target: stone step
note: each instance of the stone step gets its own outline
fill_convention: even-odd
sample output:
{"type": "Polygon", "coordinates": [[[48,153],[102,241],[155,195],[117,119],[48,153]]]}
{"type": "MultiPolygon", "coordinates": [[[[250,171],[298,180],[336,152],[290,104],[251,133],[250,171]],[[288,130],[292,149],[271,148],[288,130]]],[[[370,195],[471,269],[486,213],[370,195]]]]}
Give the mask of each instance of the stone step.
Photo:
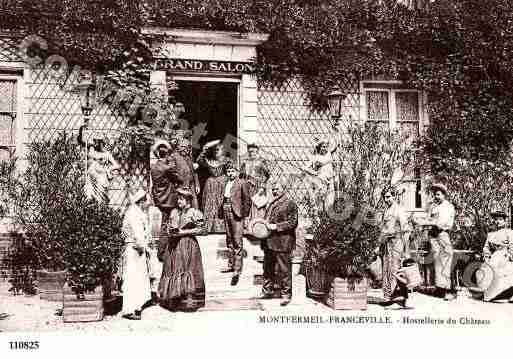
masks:
{"type": "MultiPolygon", "coordinates": [[[[226,310],[247,309],[249,303],[256,300],[261,294],[261,288],[263,268],[262,264],[263,252],[260,247],[259,243],[253,243],[244,238],[243,241],[243,247],[246,254],[243,265],[243,269],[237,286],[231,286],[230,284],[233,273],[222,273],[219,271],[227,266],[227,258],[228,250],[225,235],[217,235],[201,236],[197,237],[202,255],[206,292],[206,299],[221,308],[226,304],[226,310]]],[[[293,282],[293,296],[297,296],[301,298],[305,296],[305,286],[303,277],[297,278],[294,275],[293,282]]],[[[277,299],[275,305],[279,309],[279,299],[277,299]]],[[[271,305],[270,301],[266,301],[264,305],[271,305]]],[[[292,271],[297,272],[296,264],[292,271]]]]}

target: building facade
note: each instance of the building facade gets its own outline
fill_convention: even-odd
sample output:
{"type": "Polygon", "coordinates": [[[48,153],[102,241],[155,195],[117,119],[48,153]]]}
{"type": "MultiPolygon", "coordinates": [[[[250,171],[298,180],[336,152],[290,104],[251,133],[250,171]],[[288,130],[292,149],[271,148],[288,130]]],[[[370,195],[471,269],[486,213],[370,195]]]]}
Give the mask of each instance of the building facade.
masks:
{"type": "MultiPolygon", "coordinates": [[[[245,154],[246,144],[254,142],[260,145],[262,154],[271,161],[273,176],[285,176],[299,173],[311,156],[315,138],[329,136],[332,129],[329,112],[313,110],[309,105],[309,100],[299,78],[291,79],[278,87],[260,83],[253,74],[253,60],[256,56],[256,47],[267,39],[266,34],[243,34],[226,32],[157,28],[147,28],[143,31],[150,37],[165,38],[164,42],[152,43],[158,49],[151,78],[154,86],[165,86],[170,80],[179,85],[172,95],[185,106],[187,119],[194,124],[203,123],[205,132],[202,142],[219,138],[238,156],[245,154]]],[[[19,46],[24,38],[5,33],[0,38],[0,149],[16,153],[22,159],[28,143],[53,137],[61,130],[76,132],[83,122],[79,95],[73,92],[45,66],[31,67],[24,62],[19,46]]],[[[343,118],[363,121],[368,121],[399,128],[416,136],[422,133],[428,120],[425,108],[426,98],[418,91],[404,88],[399,81],[342,79],[341,84],[347,96],[344,101],[343,118]]],[[[114,139],[121,128],[126,125],[127,119],[113,111],[105,104],[94,107],[90,127],[91,132],[99,133],[114,139]]],[[[403,203],[410,211],[419,210],[424,206],[420,177],[417,172],[405,185],[403,203]]],[[[118,177],[111,192],[111,202],[121,206],[125,200],[125,184],[118,177]]],[[[300,205],[302,213],[306,213],[302,199],[306,190],[299,185],[290,190],[300,205]]]]}

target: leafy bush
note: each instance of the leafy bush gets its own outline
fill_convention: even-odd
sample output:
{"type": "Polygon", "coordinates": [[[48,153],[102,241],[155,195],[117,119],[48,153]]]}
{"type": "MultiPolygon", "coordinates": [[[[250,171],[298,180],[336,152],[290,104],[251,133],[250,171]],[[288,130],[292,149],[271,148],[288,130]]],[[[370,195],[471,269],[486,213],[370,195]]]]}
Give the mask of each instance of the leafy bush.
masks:
{"type": "Polygon", "coordinates": [[[324,266],[331,276],[357,279],[365,276],[366,270],[375,258],[374,252],[377,246],[380,232],[376,219],[380,202],[380,193],[384,188],[393,184],[399,186],[406,175],[411,173],[414,166],[415,154],[411,139],[396,131],[374,126],[361,126],[357,123],[346,123],[340,133],[340,146],[335,155],[336,173],[335,190],[333,194],[328,191],[313,193],[314,197],[309,202],[317,206],[313,212],[313,240],[308,243],[306,259],[310,264],[324,266]],[[325,200],[323,204],[315,199],[320,196],[325,199],[331,197],[333,204],[325,200]]]}
{"type": "Polygon", "coordinates": [[[119,261],[124,245],[124,236],[122,230],[122,218],[118,211],[102,203],[81,197],[76,201],[71,202],[66,205],[61,217],[63,231],[67,235],[62,239],[63,245],[63,259],[64,265],[68,272],[68,285],[78,293],[93,290],[117,271],[119,261]]]}
{"type": "Polygon", "coordinates": [[[67,270],[69,275],[68,282],[78,292],[94,289],[106,277],[117,270],[117,266],[124,242],[121,228],[122,220],[120,213],[104,204],[86,198],[83,190],[84,184],[83,153],[74,138],[63,132],[54,140],[28,144],[27,166],[15,198],[16,202],[16,220],[23,229],[28,240],[23,249],[24,255],[31,258],[31,264],[37,269],[45,269],[54,271],[67,270]]]}
{"type": "Polygon", "coordinates": [[[15,199],[15,218],[19,225],[23,227],[36,257],[37,267],[56,271],[65,269],[63,240],[68,234],[64,228],[62,219],[66,214],[66,205],[75,201],[82,196],[83,183],[83,173],[81,153],[76,141],[72,136],[62,133],[57,139],[28,144],[27,163],[15,199]]]}
{"type": "Polygon", "coordinates": [[[307,258],[314,266],[319,265],[323,266],[330,276],[354,279],[363,278],[369,265],[372,263],[375,258],[374,250],[377,245],[377,239],[381,229],[370,221],[365,221],[359,226],[354,226],[355,220],[359,211],[358,209],[353,211],[348,218],[341,220],[335,220],[324,213],[320,217],[318,224],[314,233],[314,240],[310,242],[307,251],[307,258]]]}

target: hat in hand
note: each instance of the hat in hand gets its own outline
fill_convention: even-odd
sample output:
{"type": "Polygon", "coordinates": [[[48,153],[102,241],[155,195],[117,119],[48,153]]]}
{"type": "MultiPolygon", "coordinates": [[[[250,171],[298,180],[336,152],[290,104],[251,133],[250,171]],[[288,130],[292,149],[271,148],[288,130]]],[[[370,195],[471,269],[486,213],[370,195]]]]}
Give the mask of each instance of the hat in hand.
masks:
{"type": "Polygon", "coordinates": [[[268,238],[270,234],[269,230],[266,225],[267,221],[265,219],[261,218],[255,218],[249,223],[248,228],[249,232],[256,238],[259,239],[263,239],[268,238]]]}

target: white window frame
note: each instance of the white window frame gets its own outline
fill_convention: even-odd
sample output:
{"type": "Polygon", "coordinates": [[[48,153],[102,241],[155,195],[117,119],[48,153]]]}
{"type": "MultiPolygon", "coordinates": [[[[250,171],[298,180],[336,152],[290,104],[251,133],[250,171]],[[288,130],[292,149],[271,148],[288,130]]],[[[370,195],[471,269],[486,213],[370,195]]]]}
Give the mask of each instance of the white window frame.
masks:
{"type": "Polygon", "coordinates": [[[402,81],[362,81],[361,86],[362,99],[363,103],[362,105],[364,116],[364,122],[376,120],[368,120],[368,111],[366,91],[383,92],[388,93],[389,121],[389,125],[391,129],[396,129],[398,123],[395,96],[397,92],[412,92],[418,94],[419,125],[419,134],[422,135],[424,130],[426,120],[426,115],[424,106],[425,102],[425,95],[420,91],[415,89],[401,88],[402,81]],[[383,86],[397,86],[397,88],[392,88],[380,87],[380,83],[383,86]]]}
{"type": "Polygon", "coordinates": [[[23,94],[22,90],[23,84],[23,74],[18,75],[7,72],[3,72],[0,67],[0,81],[8,81],[15,82],[16,86],[16,107],[14,112],[15,116],[12,131],[12,143],[10,144],[0,143],[1,146],[6,146],[12,148],[18,154],[20,151],[22,143],[20,143],[23,137],[19,134],[24,131],[23,124],[23,112],[22,108],[23,94]]]}
{"type": "Polygon", "coordinates": [[[5,80],[12,80],[16,81],[16,95],[17,97],[16,102],[17,106],[16,111],[16,118],[14,132],[14,147],[17,160],[17,170],[23,170],[26,166],[25,156],[27,143],[29,142],[27,117],[26,112],[28,89],[27,85],[31,83],[30,76],[31,70],[22,62],[0,62],[0,79],[5,80]]]}

